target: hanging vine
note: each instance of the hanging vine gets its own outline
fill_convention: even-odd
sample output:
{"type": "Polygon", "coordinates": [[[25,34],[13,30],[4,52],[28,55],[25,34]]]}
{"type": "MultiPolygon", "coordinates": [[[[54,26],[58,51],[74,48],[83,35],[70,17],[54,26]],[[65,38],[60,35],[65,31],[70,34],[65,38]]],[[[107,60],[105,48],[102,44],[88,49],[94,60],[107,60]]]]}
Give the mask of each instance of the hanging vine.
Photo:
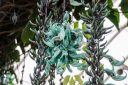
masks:
{"type": "MultiPolygon", "coordinates": [[[[88,68],[87,67],[86,72],[90,77],[89,79],[86,83],[85,81],[85,85],[104,85],[104,74],[105,72],[108,76],[112,76],[110,77],[115,80],[120,81],[126,78],[127,75],[123,76],[117,75],[114,71],[114,66],[119,66],[123,64],[125,60],[121,61],[119,61],[115,59],[111,56],[106,53],[109,51],[104,51],[107,42],[108,41],[104,42],[105,36],[105,34],[107,34],[111,32],[111,28],[114,26],[106,28],[105,27],[104,29],[103,24],[105,20],[105,16],[106,17],[108,16],[110,12],[107,8],[108,4],[107,5],[108,1],[106,0],[107,1],[97,0],[92,0],[92,2],[88,3],[89,4],[85,6],[89,9],[84,13],[80,14],[81,19],[84,21],[85,29],[84,27],[83,33],[85,37],[87,40],[87,44],[86,49],[84,49],[88,56],[85,59],[88,65],[88,68]],[[104,69],[103,63],[101,63],[101,60],[104,58],[108,59],[112,66],[112,70],[108,69],[104,69]],[[90,66],[90,69],[87,69],[89,68],[90,66]]],[[[109,85],[111,84],[106,84],[109,85]]]]}
{"type": "MultiPolygon", "coordinates": [[[[58,74],[62,75],[67,68],[70,72],[72,72],[71,65],[78,68],[80,70],[85,70],[85,71],[90,77],[88,81],[85,81],[84,85],[103,85],[105,84],[104,79],[104,73],[105,73],[113,79],[119,81],[125,79],[127,75],[124,76],[118,75],[114,72],[114,66],[119,66],[123,64],[125,60],[121,61],[119,61],[115,59],[111,56],[106,53],[109,52],[104,50],[107,42],[108,41],[104,42],[105,37],[105,33],[106,34],[110,33],[113,26],[106,28],[103,27],[104,22],[106,17],[110,16],[110,10],[106,7],[108,7],[108,0],[104,1],[98,0],[87,1],[81,0],[81,2],[78,2],[74,0],[70,0],[70,4],[64,0],[63,1],[59,0],[52,1],[46,0],[42,0],[37,3],[37,5],[39,14],[36,19],[34,24],[31,20],[30,23],[34,28],[30,30],[32,31],[36,34],[35,35],[34,41],[30,40],[35,46],[36,44],[36,48],[35,49],[32,45],[33,50],[31,50],[31,54],[33,59],[35,59],[37,65],[34,69],[34,71],[33,76],[30,76],[32,85],[45,85],[47,81],[50,85],[55,85],[54,81],[55,77],[55,70],[56,70],[58,74]],[[71,17],[69,13],[74,8],[73,15],[76,19],[79,19],[85,21],[82,25],[82,30],[78,28],[79,29],[73,29],[70,25],[70,17],[71,17]],[[82,44],[81,43],[83,40],[83,34],[86,39],[87,39],[87,43],[86,48],[84,48],[85,53],[81,53],[79,54],[77,53],[79,49],[82,44]],[[110,69],[105,69],[102,62],[100,61],[104,58],[105,58],[109,60],[112,66],[112,70],[110,69]],[[82,12],[77,9],[81,7],[82,12]],[[82,60],[82,63],[80,63],[80,60],[82,60]],[[76,13],[76,9],[77,11],[79,13],[76,13]],[[84,9],[87,8],[87,10],[84,9]]],[[[111,84],[107,84],[105,85],[109,85],[111,84]]]]}
{"type": "MultiPolygon", "coordinates": [[[[61,23],[63,21],[62,18],[64,14],[65,10],[69,9],[71,8],[67,7],[69,2],[65,2],[65,0],[61,1],[57,0],[53,1],[45,0],[39,0],[37,3],[38,10],[39,14],[36,19],[35,22],[36,22],[34,25],[34,23],[30,21],[30,24],[35,28],[30,30],[35,33],[35,41],[29,40],[34,44],[36,44],[36,49],[34,46],[32,51],[31,49],[31,54],[33,58],[34,56],[37,65],[36,66],[34,69],[33,77],[31,76],[30,75],[32,85],[38,85],[42,84],[45,85],[46,83],[47,78],[48,80],[48,81],[50,85],[54,85],[55,71],[56,65],[54,64],[52,65],[47,62],[50,58],[47,52],[46,52],[48,48],[49,47],[45,44],[44,39],[46,39],[49,37],[46,35],[44,35],[44,32],[49,30],[50,27],[51,29],[51,25],[57,23],[55,22],[61,23]],[[49,23],[51,22],[52,24],[49,23]]],[[[54,26],[56,26],[55,24],[54,26]]]]}

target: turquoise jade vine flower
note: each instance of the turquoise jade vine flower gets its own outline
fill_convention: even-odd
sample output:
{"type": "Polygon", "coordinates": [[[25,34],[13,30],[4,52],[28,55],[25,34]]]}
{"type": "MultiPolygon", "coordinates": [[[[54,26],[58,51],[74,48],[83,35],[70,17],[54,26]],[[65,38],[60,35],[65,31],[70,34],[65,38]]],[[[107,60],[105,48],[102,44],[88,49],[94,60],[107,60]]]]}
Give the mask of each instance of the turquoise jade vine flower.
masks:
{"type": "Polygon", "coordinates": [[[46,65],[45,70],[45,71],[47,75],[50,69],[50,65],[51,65],[55,64],[57,67],[57,73],[62,74],[64,71],[66,67],[67,67],[69,71],[71,71],[70,66],[69,64],[75,59],[79,60],[80,59],[84,58],[85,57],[84,54],[80,53],[82,54],[77,54],[78,49],[81,44],[83,38],[82,36],[82,32],[81,34],[80,29],[75,29],[77,30],[71,29],[71,28],[69,24],[70,23],[62,23],[64,24],[56,23],[52,23],[54,24],[50,24],[50,25],[47,32],[44,32],[44,34],[48,37],[44,40],[43,41],[46,46],[47,44],[47,50],[46,48],[47,55],[49,58],[46,65]]]}

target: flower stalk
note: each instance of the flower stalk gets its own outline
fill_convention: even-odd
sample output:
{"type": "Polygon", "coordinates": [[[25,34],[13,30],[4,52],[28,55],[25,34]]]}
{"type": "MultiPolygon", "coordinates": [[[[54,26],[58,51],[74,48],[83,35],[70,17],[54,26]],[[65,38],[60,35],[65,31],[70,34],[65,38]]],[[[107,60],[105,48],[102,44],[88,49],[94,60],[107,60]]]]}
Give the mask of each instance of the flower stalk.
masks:
{"type": "Polygon", "coordinates": [[[109,1],[96,0],[92,0],[92,2],[91,2],[87,5],[88,9],[85,14],[80,14],[81,18],[84,22],[85,26],[85,30],[83,30],[84,35],[87,40],[87,49],[85,51],[88,55],[88,57],[84,60],[86,60],[90,68],[91,69],[87,69],[86,72],[90,77],[89,81],[85,82],[85,85],[104,85],[104,73],[108,74],[107,75],[112,77],[112,79],[119,81],[119,80],[123,80],[126,76],[121,76],[119,77],[123,77],[119,79],[116,78],[120,75],[116,75],[116,73],[114,71],[114,66],[119,66],[123,64],[124,63],[124,59],[123,61],[119,61],[113,58],[112,56],[108,55],[107,54],[108,51],[104,52],[105,47],[106,47],[107,42],[108,41],[104,42],[105,36],[105,34],[107,34],[111,32],[111,29],[113,26],[106,28],[103,27],[103,26],[105,19],[109,13],[109,10],[107,8],[107,2],[109,1]],[[108,69],[104,69],[104,67],[102,63],[101,62],[102,58],[107,58],[111,64],[113,68],[112,70],[108,69]],[[88,35],[90,36],[85,36],[88,35]]]}

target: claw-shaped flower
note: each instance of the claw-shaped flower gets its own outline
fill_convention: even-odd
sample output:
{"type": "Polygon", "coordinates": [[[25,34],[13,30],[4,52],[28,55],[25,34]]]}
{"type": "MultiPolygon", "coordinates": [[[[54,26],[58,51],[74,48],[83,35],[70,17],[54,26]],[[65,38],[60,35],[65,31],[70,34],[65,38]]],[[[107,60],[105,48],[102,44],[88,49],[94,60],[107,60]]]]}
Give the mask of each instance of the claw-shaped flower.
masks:
{"type": "Polygon", "coordinates": [[[70,69],[70,65],[69,64],[75,59],[79,60],[80,59],[85,57],[85,55],[83,54],[77,54],[78,49],[81,43],[83,38],[82,34],[79,30],[75,30],[71,29],[70,25],[68,23],[64,25],[62,24],[55,23],[49,26],[51,27],[48,28],[48,32],[45,33],[47,37],[47,38],[46,42],[45,40],[43,41],[46,46],[47,44],[47,48],[46,50],[47,54],[51,57],[48,61],[49,63],[47,64],[53,64],[57,65],[57,73],[62,74],[64,71],[66,67],[71,71],[70,69]]]}

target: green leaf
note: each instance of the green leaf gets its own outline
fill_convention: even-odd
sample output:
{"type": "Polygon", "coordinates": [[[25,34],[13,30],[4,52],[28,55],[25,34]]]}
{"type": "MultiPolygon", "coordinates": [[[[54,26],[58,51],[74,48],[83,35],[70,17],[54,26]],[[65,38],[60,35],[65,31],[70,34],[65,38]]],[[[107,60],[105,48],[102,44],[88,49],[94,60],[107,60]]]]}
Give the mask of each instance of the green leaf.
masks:
{"type": "Polygon", "coordinates": [[[83,51],[86,51],[87,47],[85,44],[82,48],[83,51]]]}
{"type": "Polygon", "coordinates": [[[74,29],[78,29],[79,23],[77,20],[75,23],[74,21],[74,29]]]}
{"type": "Polygon", "coordinates": [[[70,0],[70,4],[73,6],[79,6],[83,4],[75,0],[70,0]]]}
{"type": "MultiPolygon", "coordinates": [[[[29,43],[29,39],[31,39],[31,41],[34,37],[34,33],[29,29],[35,27],[36,26],[33,26],[30,22],[30,21],[34,21],[36,17],[37,13],[37,11],[35,11],[27,18],[30,20],[26,25],[26,27],[25,25],[21,35],[21,39],[24,44],[24,45],[28,45],[29,43]]],[[[34,28],[34,29],[35,29],[36,28],[34,28]]]]}
{"type": "Polygon", "coordinates": [[[120,7],[121,5],[121,10],[125,16],[127,19],[128,17],[128,6],[127,8],[128,4],[128,0],[121,0],[120,7]]]}
{"type": "Polygon", "coordinates": [[[29,44],[29,39],[33,39],[34,37],[34,32],[33,32],[30,30],[31,26],[29,22],[28,22],[26,26],[23,30],[21,35],[21,39],[24,44],[25,45],[29,44]]]}
{"type": "Polygon", "coordinates": [[[84,36],[88,39],[89,39],[93,36],[90,34],[85,34],[84,36]]]}
{"type": "Polygon", "coordinates": [[[76,75],[74,76],[76,81],[78,81],[79,85],[83,85],[83,82],[80,76],[81,75],[76,75]]]}
{"type": "Polygon", "coordinates": [[[119,9],[110,9],[110,13],[107,17],[116,27],[119,31],[119,26],[120,16],[118,10],[119,9]]]}
{"type": "Polygon", "coordinates": [[[10,85],[14,85],[12,78],[10,81],[10,85]]]}
{"type": "Polygon", "coordinates": [[[82,30],[85,31],[86,30],[85,25],[86,24],[82,23],[82,30]]]}
{"type": "Polygon", "coordinates": [[[69,85],[75,85],[75,81],[74,81],[73,77],[72,77],[69,82],[69,85]]]}
{"type": "Polygon", "coordinates": [[[64,78],[63,83],[63,85],[67,85],[69,81],[70,76],[68,75],[64,78]]]}
{"type": "Polygon", "coordinates": [[[108,4],[108,6],[112,8],[113,6],[113,4],[112,0],[107,0],[108,4]]]}

